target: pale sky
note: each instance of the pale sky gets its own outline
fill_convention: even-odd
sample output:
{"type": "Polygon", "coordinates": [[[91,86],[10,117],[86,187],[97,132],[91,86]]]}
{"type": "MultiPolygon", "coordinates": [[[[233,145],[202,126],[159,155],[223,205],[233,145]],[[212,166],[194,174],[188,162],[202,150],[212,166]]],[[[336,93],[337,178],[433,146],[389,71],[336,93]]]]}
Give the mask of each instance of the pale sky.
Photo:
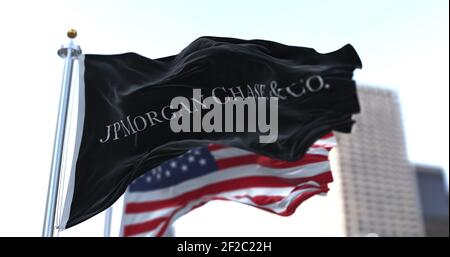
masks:
{"type": "MultiPolygon", "coordinates": [[[[285,44],[312,47],[321,52],[333,51],[350,42],[362,58],[363,68],[355,73],[357,83],[396,89],[401,102],[409,159],[414,162],[433,164],[444,168],[448,185],[449,155],[449,27],[448,0],[420,1],[232,1],[0,1],[0,90],[1,138],[0,147],[0,202],[2,206],[0,217],[0,236],[40,236],[42,227],[63,65],[63,60],[55,54],[61,44],[67,43],[66,31],[73,27],[79,31],[77,42],[85,53],[110,54],[133,52],[152,58],[176,54],[196,38],[207,35],[270,40],[285,44]]],[[[323,235],[313,227],[291,226],[317,222],[317,214],[306,215],[308,205],[330,204],[332,197],[317,197],[307,201],[292,218],[282,218],[248,207],[230,203],[213,203],[199,209],[177,222],[176,235],[301,235],[323,235]],[[202,220],[207,224],[199,225],[202,220]]],[[[101,214],[86,223],[64,232],[60,235],[87,236],[102,236],[103,215],[101,214]]],[[[119,203],[114,214],[113,235],[117,235],[121,208],[119,203]]]]}

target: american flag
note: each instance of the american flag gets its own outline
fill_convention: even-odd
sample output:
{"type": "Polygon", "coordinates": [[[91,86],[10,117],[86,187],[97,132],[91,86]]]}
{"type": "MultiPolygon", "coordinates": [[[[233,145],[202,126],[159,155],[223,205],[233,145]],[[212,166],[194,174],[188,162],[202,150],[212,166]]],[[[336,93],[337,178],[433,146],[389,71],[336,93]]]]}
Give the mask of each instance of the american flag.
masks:
{"type": "Polygon", "coordinates": [[[283,216],[290,216],[302,202],[314,195],[328,192],[328,183],[333,181],[328,158],[329,151],[336,145],[334,136],[330,133],[314,143],[300,160],[291,162],[277,160],[240,149],[215,145],[192,149],[177,158],[167,161],[161,165],[145,173],[130,184],[124,198],[124,211],[122,219],[121,236],[169,236],[171,224],[178,218],[192,210],[212,200],[226,200],[238,202],[252,206],[283,216]]]}

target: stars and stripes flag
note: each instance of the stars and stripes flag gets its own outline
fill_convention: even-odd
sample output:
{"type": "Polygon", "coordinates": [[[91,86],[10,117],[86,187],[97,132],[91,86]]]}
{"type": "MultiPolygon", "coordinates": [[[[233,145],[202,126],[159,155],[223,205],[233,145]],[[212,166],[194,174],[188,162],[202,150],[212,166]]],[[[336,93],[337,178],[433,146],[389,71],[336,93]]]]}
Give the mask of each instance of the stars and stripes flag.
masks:
{"type": "Polygon", "coordinates": [[[311,146],[303,157],[297,161],[289,162],[274,159],[239,149],[217,145],[211,145],[192,149],[177,158],[165,162],[161,165],[145,173],[130,184],[125,194],[121,231],[121,236],[167,236],[174,221],[190,211],[212,200],[226,200],[243,203],[252,206],[283,216],[290,216],[302,202],[314,195],[328,192],[328,184],[333,181],[328,158],[329,151],[335,146],[335,138],[331,133],[322,137],[311,146]]]}

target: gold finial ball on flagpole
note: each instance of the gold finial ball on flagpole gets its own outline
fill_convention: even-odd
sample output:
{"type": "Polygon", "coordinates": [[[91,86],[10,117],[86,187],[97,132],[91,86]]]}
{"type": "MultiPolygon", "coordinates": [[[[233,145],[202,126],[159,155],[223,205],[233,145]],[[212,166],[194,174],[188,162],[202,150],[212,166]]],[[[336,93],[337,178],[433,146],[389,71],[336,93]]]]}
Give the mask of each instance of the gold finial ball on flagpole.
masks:
{"type": "Polygon", "coordinates": [[[71,39],[72,39],[76,38],[77,34],[77,31],[75,29],[71,29],[67,32],[67,36],[71,39]]]}

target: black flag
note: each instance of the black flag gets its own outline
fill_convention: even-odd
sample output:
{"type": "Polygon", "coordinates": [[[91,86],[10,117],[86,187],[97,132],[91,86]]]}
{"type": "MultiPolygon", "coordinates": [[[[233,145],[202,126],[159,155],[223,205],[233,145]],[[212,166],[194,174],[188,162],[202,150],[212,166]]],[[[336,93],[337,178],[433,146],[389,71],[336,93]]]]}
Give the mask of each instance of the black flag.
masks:
{"type": "MultiPolygon", "coordinates": [[[[317,139],[331,131],[350,132],[353,122],[350,115],[360,112],[355,83],[352,79],[354,70],[363,66],[352,45],[347,45],[334,52],[321,54],[310,48],[289,46],[269,41],[211,37],[201,37],[193,42],[177,55],[156,59],[151,59],[132,53],[113,55],[85,55],[80,60],[80,87],[79,118],[73,166],[60,229],[64,229],[75,225],[91,217],[112,205],[124,192],[131,181],[167,160],[179,156],[191,148],[214,143],[239,148],[285,161],[298,160],[317,139]],[[213,121],[217,123],[213,131],[202,128],[204,116],[211,115],[201,101],[212,96],[224,103],[231,99],[243,100],[248,98],[277,99],[276,103],[267,101],[267,105],[258,105],[258,110],[276,110],[276,132],[265,142],[261,141],[262,136],[272,132],[256,123],[256,131],[251,129],[251,121],[256,121],[256,115],[252,115],[248,106],[244,109],[245,119],[230,119],[220,116],[214,116],[213,121]],[[171,125],[174,120],[182,121],[183,117],[192,117],[189,129],[176,132],[171,125]],[[176,97],[183,97],[189,101],[175,107],[170,103],[176,97]]],[[[266,126],[274,114],[257,114],[258,123],[262,117],[266,126]]]]}

